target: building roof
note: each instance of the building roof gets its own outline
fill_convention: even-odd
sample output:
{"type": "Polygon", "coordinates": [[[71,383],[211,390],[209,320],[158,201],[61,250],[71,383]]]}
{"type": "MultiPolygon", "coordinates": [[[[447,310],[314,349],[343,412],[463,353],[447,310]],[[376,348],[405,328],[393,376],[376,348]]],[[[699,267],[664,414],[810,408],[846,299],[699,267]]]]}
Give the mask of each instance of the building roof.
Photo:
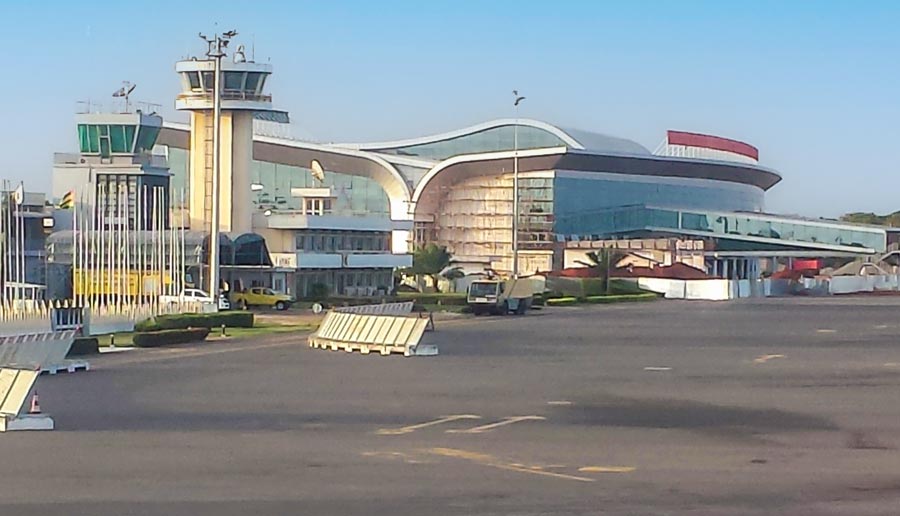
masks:
{"type": "Polygon", "coordinates": [[[497,119],[455,130],[422,137],[390,141],[362,143],[338,143],[333,146],[351,149],[394,154],[420,156],[414,153],[427,147],[433,148],[442,144],[445,151],[438,155],[431,154],[432,159],[446,159],[457,155],[514,150],[513,133],[517,128],[522,134],[518,144],[520,149],[563,146],[573,149],[625,155],[651,155],[650,150],[633,141],[598,133],[575,129],[564,128],[542,121],[530,119],[497,119]],[[543,138],[527,138],[530,132],[543,133],[543,138]],[[491,134],[492,138],[484,138],[486,134],[491,134]]]}

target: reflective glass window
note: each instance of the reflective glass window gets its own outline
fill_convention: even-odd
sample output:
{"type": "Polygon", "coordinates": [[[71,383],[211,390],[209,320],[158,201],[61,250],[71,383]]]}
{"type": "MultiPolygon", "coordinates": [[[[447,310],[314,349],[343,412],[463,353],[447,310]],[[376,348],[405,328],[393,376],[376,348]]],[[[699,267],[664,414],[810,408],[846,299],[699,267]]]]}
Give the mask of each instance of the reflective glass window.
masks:
{"type": "Polygon", "coordinates": [[[214,90],[214,76],[213,72],[202,72],[201,77],[202,75],[202,88],[207,91],[211,91],[214,90]]]}
{"type": "Polygon", "coordinates": [[[198,72],[189,72],[186,73],[190,86],[192,90],[197,90],[201,89],[200,78],[198,72]]]}
{"type": "Polygon", "coordinates": [[[130,142],[126,141],[125,129],[123,125],[109,125],[109,134],[112,153],[126,153],[130,151],[130,142]]]}
{"type": "Polygon", "coordinates": [[[238,91],[242,89],[243,76],[244,76],[243,72],[224,72],[224,89],[227,90],[238,91]]]}
{"type": "Polygon", "coordinates": [[[245,85],[245,90],[252,92],[255,92],[259,86],[260,80],[263,74],[259,72],[247,72],[247,75],[245,85]]]}
{"type": "Polygon", "coordinates": [[[79,145],[81,153],[86,153],[90,152],[90,148],[88,132],[88,127],[84,124],[79,124],[78,127],[79,145]]]}

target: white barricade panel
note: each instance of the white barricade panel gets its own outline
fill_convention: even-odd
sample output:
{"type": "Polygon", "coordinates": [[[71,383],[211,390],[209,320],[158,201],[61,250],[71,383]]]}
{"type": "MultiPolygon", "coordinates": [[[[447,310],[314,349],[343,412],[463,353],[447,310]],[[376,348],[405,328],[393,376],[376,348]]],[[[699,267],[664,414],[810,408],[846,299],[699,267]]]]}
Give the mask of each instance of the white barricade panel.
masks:
{"type": "Polygon", "coordinates": [[[333,311],[326,315],[317,332],[309,337],[310,347],[335,350],[359,351],[365,354],[375,351],[385,355],[392,353],[402,353],[406,356],[419,355],[437,355],[437,346],[428,346],[418,349],[419,343],[428,324],[428,319],[390,315],[369,315],[354,312],[350,313],[333,311]]]}
{"type": "Polygon", "coordinates": [[[21,410],[24,405],[38,375],[39,371],[21,370],[2,368],[0,374],[4,376],[4,380],[0,384],[0,414],[14,417],[20,414],[21,410]],[[8,385],[5,389],[1,386],[8,385]]]}

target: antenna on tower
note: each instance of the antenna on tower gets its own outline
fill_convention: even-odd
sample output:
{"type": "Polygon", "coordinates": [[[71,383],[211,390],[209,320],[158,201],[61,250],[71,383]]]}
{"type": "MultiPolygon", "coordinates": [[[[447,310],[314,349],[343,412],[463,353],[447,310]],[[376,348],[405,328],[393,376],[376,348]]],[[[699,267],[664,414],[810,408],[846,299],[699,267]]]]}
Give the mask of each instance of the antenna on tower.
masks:
{"type": "Polygon", "coordinates": [[[129,97],[136,87],[136,84],[133,84],[128,81],[123,81],[123,86],[113,93],[112,96],[116,98],[124,97],[125,101],[125,108],[124,112],[129,112],[129,97]]]}

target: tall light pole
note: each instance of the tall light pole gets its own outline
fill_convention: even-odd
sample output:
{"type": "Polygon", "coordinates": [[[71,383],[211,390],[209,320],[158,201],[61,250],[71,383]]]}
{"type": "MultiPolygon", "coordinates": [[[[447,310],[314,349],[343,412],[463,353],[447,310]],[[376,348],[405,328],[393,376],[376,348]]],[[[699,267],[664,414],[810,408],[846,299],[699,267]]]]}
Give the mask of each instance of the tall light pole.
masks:
{"type": "Polygon", "coordinates": [[[513,90],[515,115],[514,134],[514,166],[513,189],[513,209],[512,232],[513,268],[512,274],[514,279],[518,278],[519,272],[518,239],[519,207],[519,178],[518,145],[519,105],[526,97],[519,95],[518,90],[513,90]]]}
{"type": "Polygon", "coordinates": [[[208,46],[207,57],[214,61],[213,98],[213,147],[211,187],[212,191],[211,200],[211,222],[209,253],[209,262],[210,272],[209,276],[210,294],[216,307],[218,308],[219,290],[219,242],[220,226],[219,204],[220,196],[219,186],[220,166],[220,142],[221,138],[220,129],[221,107],[221,62],[230,39],[238,34],[232,30],[221,35],[217,34],[212,38],[208,38],[201,33],[200,37],[208,46]]]}

